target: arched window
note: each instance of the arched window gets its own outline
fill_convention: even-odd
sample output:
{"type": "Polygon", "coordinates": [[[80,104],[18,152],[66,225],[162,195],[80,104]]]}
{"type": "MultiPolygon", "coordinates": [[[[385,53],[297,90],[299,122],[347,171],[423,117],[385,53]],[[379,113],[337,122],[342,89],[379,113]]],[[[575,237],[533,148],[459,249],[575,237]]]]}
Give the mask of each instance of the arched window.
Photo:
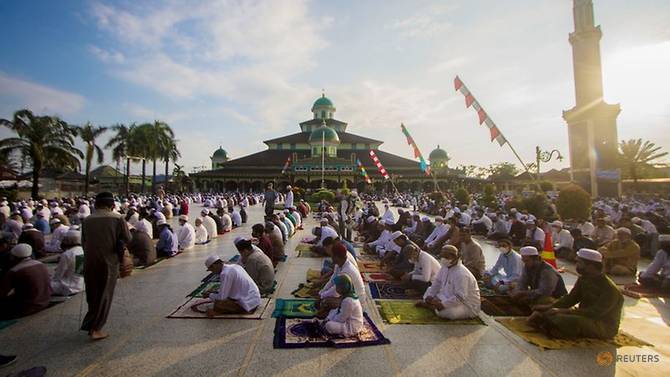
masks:
{"type": "Polygon", "coordinates": [[[322,111],[321,113],[321,117],[322,119],[325,118],[325,113],[326,115],[325,111],[322,111]]]}

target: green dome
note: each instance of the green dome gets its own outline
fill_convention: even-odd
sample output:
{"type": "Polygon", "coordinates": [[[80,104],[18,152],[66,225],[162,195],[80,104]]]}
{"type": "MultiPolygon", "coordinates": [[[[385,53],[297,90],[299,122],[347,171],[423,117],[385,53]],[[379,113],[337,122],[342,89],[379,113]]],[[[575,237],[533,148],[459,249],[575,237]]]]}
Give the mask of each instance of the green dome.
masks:
{"type": "Polygon", "coordinates": [[[333,129],[327,126],[324,122],[321,126],[313,130],[310,135],[309,140],[309,144],[315,143],[313,144],[321,143],[322,139],[327,143],[335,143],[339,144],[340,142],[337,132],[333,129]]]}
{"type": "Polygon", "coordinates": [[[445,150],[441,149],[439,145],[438,144],[437,148],[432,151],[429,156],[429,161],[448,161],[449,159],[447,152],[445,150]]]}
{"type": "Polygon", "coordinates": [[[213,153],[212,159],[213,158],[227,158],[227,153],[225,150],[220,147],[213,153]]]}
{"type": "Polygon", "coordinates": [[[334,105],[330,99],[324,96],[326,95],[322,93],[322,97],[318,98],[314,103],[313,105],[313,109],[319,107],[334,107],[334,105]]]}

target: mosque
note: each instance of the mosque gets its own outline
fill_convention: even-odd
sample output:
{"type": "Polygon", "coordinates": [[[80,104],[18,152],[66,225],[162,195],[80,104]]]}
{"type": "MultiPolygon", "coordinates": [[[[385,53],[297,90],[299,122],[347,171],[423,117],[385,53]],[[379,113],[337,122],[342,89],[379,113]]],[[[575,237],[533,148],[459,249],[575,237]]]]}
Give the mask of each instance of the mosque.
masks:
{"type": "Polygon", "coordinates": [[[430,153],[429,160],[434,172],[433,176],[428,176],[420,170],[418,161],[405,158],[379,149],[383,141],[362,136],[347,132],[348,123],[333,118],[337,109],[331,100],[323,94],[314,103],[311,109],[312,119],[299,123],[300,132],[264,141],[268,149],[239,158],[230,159],[225,150],[220,147],[210,157],[212,163],[211,170],[203,171],[191,175],[197,189],[201,191],[261,191],[267,183],[273,182],[275,187],[282,188],[289,184],[306,189],[316,189],[323,186],[332,189],[345,187],[358,189],[360,193],[367,190],[393,190],[394,185],[399,191],[434,191],[436,183],[442,190],[463,185],[467,187],[480,184],[480,180],[464,177],[459,171],[448,168],[449,157],[446,151],[438,147],[430,153]],[[371,149],[375,152],[391,177],[388,181],[380,173],[368,154],[371,149]],[[356,162],[360,160],[372,182],[372,188],[366,183],[356,162]],[[285,163],[290,156],[291,163],[283,173],[285,163]]]}

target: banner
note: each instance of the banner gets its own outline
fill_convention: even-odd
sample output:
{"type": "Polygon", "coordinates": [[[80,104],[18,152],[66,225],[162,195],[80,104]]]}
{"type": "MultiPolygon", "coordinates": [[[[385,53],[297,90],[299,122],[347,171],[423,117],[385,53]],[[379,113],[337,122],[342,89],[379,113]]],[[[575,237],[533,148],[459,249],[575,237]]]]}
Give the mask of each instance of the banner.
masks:
{"type": "Polygon", "coordinates": [[[459,77],[457,75],[454,80],[454,86],[456,91],[460,91],[465,96],[466,108],[472,107],[477,112],[479,123],[480,125],[485,124],[489,129],[491,142],[496,141],[501,147],[507,143],[507,141],[500,130],[495,124],[459,77]]]}
{"type": "Polygon", "coordinates": [[[360,159],[356,158],[356,163],[361,172],[361,174],[367,184],[372,184],[372,182],[367,173],[360,160],[360,159]]]}
{"type": "Polygon", "coordinates": [[[291,157],[290,154],[286,161],[284,165],[281,173],[282,175],[287,173],[287,171],[291,163],[291,157]]]}
{"type": "Polygon", "coordinates": [[[371,158],[377,167],[382,176],[387,180],[391,178],[390,177],[386,170],[381,163],[376,154],[373,150],[369,150],[369,154],[371,158]]]}
{"type": "Polygon", "coordinates": [[[420,151],[418,147],[405,126],[401,122],[401,129],[404,135],[406,136],[408,145],[412,146],[414,154],[414,158],[418,158],[421,171],[423,171],[428,177],[430,174],[430,168],[427,164],[420,151]]]}

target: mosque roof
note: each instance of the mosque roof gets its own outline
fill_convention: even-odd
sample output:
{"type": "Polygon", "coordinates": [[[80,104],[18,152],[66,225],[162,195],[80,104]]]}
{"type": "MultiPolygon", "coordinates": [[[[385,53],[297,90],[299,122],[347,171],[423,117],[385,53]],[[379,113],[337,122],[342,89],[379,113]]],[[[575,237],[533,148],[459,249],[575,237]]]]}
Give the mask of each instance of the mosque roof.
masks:
{"type": "Polygon", "coordinates": [[[319,127],[313,130],[310,135],[308,141],[310,143],[321,143],[322,140],[328,143],[335,143],[339,144],[340,140],[338,134],[334,129],[329,127],[325,123],[319,127]]]}
{"type": "Polygon", "coordinates": [[[437,148],[430,152],[429,159],[431,161],[450,160],[449,159],[447,152],[438,145],[437,148]]]}
{"type": "Polygon", "coordinates": [[[321,107],[334,107],[333,103],[329,98],[325,97],[325,94],[322,94],[322,97],[318,98],[314,103],[312,108],[321,107]]]}

